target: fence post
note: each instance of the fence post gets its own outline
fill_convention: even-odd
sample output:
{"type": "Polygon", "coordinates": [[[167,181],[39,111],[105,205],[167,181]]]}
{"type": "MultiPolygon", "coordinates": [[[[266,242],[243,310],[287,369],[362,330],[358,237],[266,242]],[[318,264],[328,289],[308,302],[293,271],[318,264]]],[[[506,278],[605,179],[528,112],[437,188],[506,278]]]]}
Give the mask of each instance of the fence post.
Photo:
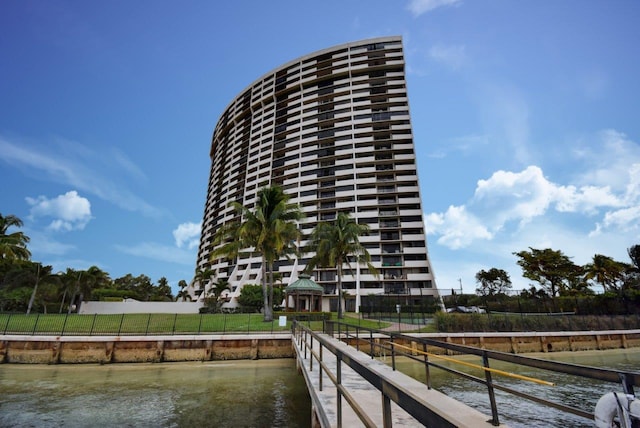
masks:
{"type": "Polygon", "coordinates": [[[66,325],[69,314],[66,314],[65,317],[60,335],[64,335],[66,325]]]}
{"type": "Polygon", "coordinates": [[[4,333],[2,334],[6,335],[12,314],[8,314],[7,321],[4,328],[4,333]]]}
{"type": "Polygon", "coordinates": [[[198,335],[201,334],[201,330],[202,318],[204,314],[200,313],[200,316],[198,330],[198,335]]]}
{"type": "Polygon", "coordinates": [[[93,317],[92,323],[90,329],[89,336],[92,336],[93,334],[94,327],[97,316],[97,312],[95,315],[94,313],[94,319],[93,317]]]}
{"type": "MultiPolygon", "coordinates": [[[[226,327],[227,315],[225,312],[223,322],[223,334],[227,333],[226,332],[226,327]]],[[[249,317],[250,319],[250,315],[249,313],[249,317]]]]}
{"type": "Polygon", "coordinates": [[[175,335],[177,319],[178,314],[176,312],[174,319],[173,327],[172,331],[172,335],[175,335]]]}
{"type": "Polygon", "coordinates": [[[36,330],[39,318],[39,314],[40,316],[39,312],[36,316],[36,318],[33,329],[32,334],[33,335],[35,335],[36,330]]]}
{"type": "Polygon", "coordinates": [[[121,331],[123,323],[124,317],[125,314],[123,313],[121,317],[121,319],[118,331],[118,336],[122,335],[121,334],[121,331]]]}
{"type": "Polygon", "coordinates": [[[148,335],[149,327],[150,324],[151,314],[148,314],[148,318],[145,332],[145,336],[148,335]]]}

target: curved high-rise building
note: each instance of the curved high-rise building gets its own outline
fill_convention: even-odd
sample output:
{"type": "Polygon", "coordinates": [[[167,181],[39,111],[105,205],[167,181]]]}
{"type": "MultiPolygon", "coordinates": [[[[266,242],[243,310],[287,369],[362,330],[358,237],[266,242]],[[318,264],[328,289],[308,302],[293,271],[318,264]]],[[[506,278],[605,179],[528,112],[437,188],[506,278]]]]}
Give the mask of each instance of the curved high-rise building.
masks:
{"type": "MultiPolygon", "coordinates": [[[[264,186],[279,185],[302,209],[306,217],[299,224],[305,239],[317,223],[334,219],[338,212],[348,212],[359,222],[370,226],[371,234],[361,238],[379,272],[377,278],[364,265],[343,276],[343,288],[352,297],[347,299],[347,310],[356,310],[371,294],[403,295],[413,303],[428,296],[439,297],[428,257],[405,77],[405,64],[401,37],[383,37],[340,45],[307,55],[280,66],[253,82],[227,106],[216,125],[210,150],[211,168],[196,270],[213,269],[217,279],[226,278],[232,287],[231,297],[237,296],[243,284],[258,284],[261,280],[261,257],[242,256],[232,261],[223,258],[210,260],[213,234],[225,223],[240,220],[236,212],[227,205],[233,200],[250,207],[255,204],[257,191],[264,186]]],[[[336,304],[336,269],[316,269],[313,279],[325,289],[324,310],[334,309],[336,304]]],[[[294,260],[281,260],[275,264],[284,285],[295,281],[311,255],[305,254],[294,260]]]]}

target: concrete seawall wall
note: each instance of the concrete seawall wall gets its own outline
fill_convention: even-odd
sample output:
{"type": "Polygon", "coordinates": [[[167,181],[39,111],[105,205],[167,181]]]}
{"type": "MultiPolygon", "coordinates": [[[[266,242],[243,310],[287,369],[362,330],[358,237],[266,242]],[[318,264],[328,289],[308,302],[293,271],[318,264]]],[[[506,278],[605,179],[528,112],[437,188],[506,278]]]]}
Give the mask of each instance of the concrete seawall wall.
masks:
{"type": "MultiPolygon", "coordinates": [[[[200,361],[248,359],[291,358],[294,354],[289,332],[276,334],[149,336],[34,336],[8,335],[0,336],[0,363],[50,364],[159,362],[200,361]]],[[[594,350],[640,347],[640,330],[626,330],[624,331],[520,333],[470,333],[448,334],[420,334],[415,336],[426,337],[447,342],[512,353],[571,351],[594,350]]],[[[361,340],[359,347],[361,351],[369,353],[369,345],[361,340]]],[[[416,342],[395,340],[401,344],[417,348],[416,342]]],[[[374,337],[380,346],[388,339],[374,337]]],[[[374,345],[374,353],[379,352],[380,348],[374,345]]],[[[355,339],[349,339],[350,344],[356,345],[355,339]]]]}
{"type": "Polygon", "coordinates": [[[294,354],[289,333],[282,334],[174,336],[106,336],[84,337],[63,336],[59,337],[45,336],[0,336],[0,363],[58,364],[95,363],[101,364],[118,363],[199,361],[248,359],[292,358],[294,354]]]}

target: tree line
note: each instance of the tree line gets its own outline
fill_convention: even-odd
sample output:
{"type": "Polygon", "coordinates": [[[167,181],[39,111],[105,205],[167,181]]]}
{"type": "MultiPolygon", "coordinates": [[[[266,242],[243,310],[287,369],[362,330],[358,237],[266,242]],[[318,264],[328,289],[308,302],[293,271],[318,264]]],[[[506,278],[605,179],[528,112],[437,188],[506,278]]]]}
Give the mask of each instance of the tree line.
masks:
{"type": "MultiPolygon", "coordinates": [[[[17,312],[71,313],[78,310],[82,302],[91,299],[120,301],[124,298],[130,298],[142,301],[174,301],[171,288],[166,278],[162,277],[155,283],[147,276],[143,274],[136,276],[129,274],[114,279],[105,271],[96,266],[92,266],[85,270],[68,268],[64,271],[54,272],[52,266],[31,260],[31,254],[28,249],[29,237],[19,230],[23,225],[22,221],[14,215],[3,216],[0,212],[0,311],[17,312]]],[[[185,281],[181,281],[182,289],[187,285],[185,281]]]]}
{"type": "Polygon", "coordinates": [[[512,283],[508,273],[502,269],[494,268],[479,271],[475,276],[477,286],[476,291],[476,298],[457,299],[458,303],[462,301],[495,309],[520,312],[545,312],[570,309],[575,312],[594,314],[613,314],[638,313],[640,306],[640,245],[634,245],[627,249],[630,262],[622,262],[601,254],[595,254],[590,262],[583,265],[576,264],[560,250],[530,248],[513,254],[517,257],[517,264],[521,267],[524,277],[533,281],[528,288],[517,291],[512,290],[512,283]],[[599,288],[602,292],[596,293],[599,288]]]}

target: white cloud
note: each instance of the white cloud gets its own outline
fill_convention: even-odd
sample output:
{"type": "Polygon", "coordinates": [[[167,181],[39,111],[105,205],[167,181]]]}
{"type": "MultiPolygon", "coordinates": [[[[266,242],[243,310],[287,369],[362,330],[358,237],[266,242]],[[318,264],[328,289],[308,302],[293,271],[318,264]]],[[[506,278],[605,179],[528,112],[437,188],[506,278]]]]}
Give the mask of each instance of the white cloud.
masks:
{"type": "Polygon", "coordinates": [[[120,182],[121,171],[139,177],[144,174],[125,156],[114,150],[110,154],[97,152],[81,144],[62,140],[55,140],[39,147],[24,141],[10,141],[0,135],[0,160],[13,167],[30,169],[45,174],[45,180],[66,184],[99,197],[129,211],[137,211],[151,217],[157,217],[161,215],[160,210],[152,206],[128,190],[125,182],[120,182]]]}
{"type": "Polygon", "coordinates": [[[492,239],[492,235],[478,218],[467,212],[465,206],[450,206],[445,213],[432,213],[427,215],[425,219],[426,234],[435,234],[440,235],[437,242],[452,249],[456,249],[468,246],[473,240],[482,239],[488,240],[492,239]]]}
{"type": "Polygon", "coordinates": [[[452,6],[461,4],[461,0],[411,0],[407,7],[415,17],[422,15],[440,7],[447,6],[452,6]]]}
{"type": "Polygon", "coordinates": [[[443,45],[435,45],[430,48],[429,53],[430,58],[440,63],[441,63],[454,70],[458,70],[465,65],[468,60],[466,53],[465,45],[451,45],[447,46],[443,45]]]}
{"type": "Polygon", "coordinates": [[[485,180],[479,180],[474,195],[466,205],[455,207],[451,206],[445,213],[430,213],[425,217],[427,234],[439,235],[437,242],[452,249],[468,247],[478,240],[490,240],[503,231],[508,230],[511,223],[517,223],[519,232],[535,218],[545,218],[551,209],[558,213],[574,213],[583,220],[599,215],[601,211],[605,211],[601,221],[591,220],[591,225],[595,225],[597,234],[606,229],[625,231],[636,231],[640,229],[640,206],[637,202],[636,191],[636,175],[640,168],[633,167],[628,175],[630,184],[626,188],[626,192],[615,193],[609,186],[588,186],[560,185],[548,180],[539,166],[530,166],[519,172],[497,171],[485,180]]]}
{"type": "Polygon", "coordinates": [[[638,167],[633,165],[640,165],[640,145],[628,138],[625,134],[611,129],[598,132],[596,139],[588,138],[581,141],[577,146],[572,148],[573,160],[582,164],[574,180],[579,184],[588,185],[610,186],[615,191],[622,191],[629,186],[635,185],[635,194],[638,195],[638,185],[640,179],[638,167]]]}
{"type": "Polygon", "coordinates": [[[70,191],[65,194],[49,199],[44,196],[39,196],[36,198],[27,197],[26,200],[31,207],[30,212],[31,217],[53,217],[54,219],[48,228],[57,231],[63,231],[82,230],[92,218],[91,213],[91,205],[88,199],[78,195],[77,191],[70,191]]]}
{"type": "Polygon", "coordinates": [[[201,230],[201,223],[196,223],[189,222],[180,224],[172,233],[175,239],[176,246],[181,249],[186,243],[187,249],[192,249],[198,247],[201,230]]]}

